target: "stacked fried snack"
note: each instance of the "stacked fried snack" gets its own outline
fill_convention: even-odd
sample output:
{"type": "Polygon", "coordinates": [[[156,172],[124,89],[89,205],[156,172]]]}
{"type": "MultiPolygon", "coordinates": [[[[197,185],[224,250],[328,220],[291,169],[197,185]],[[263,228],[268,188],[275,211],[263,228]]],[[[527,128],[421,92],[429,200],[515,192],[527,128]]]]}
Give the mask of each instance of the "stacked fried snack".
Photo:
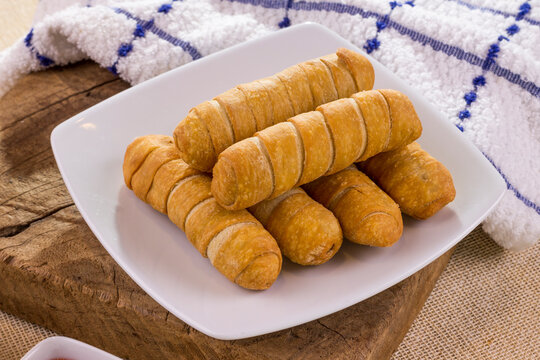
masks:
{"type": "Polygon", "coordinates": [[[410,143],[420,136],[422,129],[421,124],[412,104],[404,94],[394,90],[371,90],[353,94],[351,98],[340,99],[320,106],[314,111],[301,114],[256,133],[254,137],[248,138],[234,144],[221,153],[213,170],[212,192],[221,205],[229,209],[239,209],[251,206],[265,199],[276,197],[296,186],[302,185],[325,175],[331,175],[358,161],[368,158],[380,152],[393,150],[410,143]]]}
{"type": "Polygon", "coordinates": [[[202,255],[209,258],[212,265],[230,280],[245,288],[262,290],[270,287],[280,272],[283,255],[300,265],[319,265],[331,259],[341,247],[343,236],[355,243],[379,247],[391,246],[402,236],[403,224],[400,210],[418,219],[430,217],[454,198],[455,192],[450,174],[445,167],[413,142],[421,135],[422,126],[411,102],[404,94],[394,90],[371,90],[374,79],[373,69],[366,57],[346,49],[339,49],[337,53],[295,65],[273,76],[241,85],[193,108],[174,130],[174,138],[161,135],[150,135],[137,138],[127,148],[123,166],[125,183],[138,197],[169,217],[178,226],[202,255]],[[355,161],[365,174],[354,166],[355,161]],[[213,177],[204,172],[213,171],[213,177]]]}
{"type": "Polygon", "coordinates": [[[304,62],[290,67],[275,75],[246,84],[240,85],[217,96],[213,100],[204,102],[191,109],[186,117],[178,125],[174,131],[175,143],[182,154],[182,158],[191,166],[202,171],[211,171],[220,153],[232,144],[251,136],[256,132],[284,121],[295,115],[313,110],[318,106],[353,94],[359,91],[372,89],[374,81],[373,67],[365,57],[348,49],[338,49],[337,53],[304,62]]]}

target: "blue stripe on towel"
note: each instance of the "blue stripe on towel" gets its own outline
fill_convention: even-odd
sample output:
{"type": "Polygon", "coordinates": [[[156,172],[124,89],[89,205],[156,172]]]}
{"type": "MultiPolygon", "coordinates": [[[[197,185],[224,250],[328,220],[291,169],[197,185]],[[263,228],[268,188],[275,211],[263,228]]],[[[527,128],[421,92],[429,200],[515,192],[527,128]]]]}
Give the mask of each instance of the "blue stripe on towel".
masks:
{"type": "MultiPolygon", "coordinates": [[[[429,45],[433,50],[442,52],[449,56],[468,62],[469,64],[481,67],[485,60],[476,55],[466,51],[456,46],[450,45],[426,35],[418,32],[394,21],[389,19],[387,25],[398,31],[401,35],[405,35],[414,41],[419,42],[423,45],[429,45]]],[[[313,2],[299,1],[292,4],[291,9],[295,10],[318,11],[330,11],[338,13],[345,13],[353,16],[358,15],[364,18],[374,17],[383,22],[385,15],[371,11],[362,9],[356,6],[338,3],[328,2],[313,2]]],[[[489,71],[519,86],[536,97],[540,97],[540,87],[533,82],[524,80],[520,75],[498,65],[495,64],[490,67],[489,71]]],[[[270,0],[227,0],[230,2],[236,2],[275,9],[284,8],[286,5],[284,1],[270,0]]]]}
{"type": "MultiPolygon", "coordinates": [[[[491,44],[488,50],[482,66],[482,74],[474,78],[472,82],[474,87],[473,90],[467,93],[463,97],[466,103],[464,108],[457,113],[459,121],[456,125],[460,131],[464,132],[463,122],[471,117],[471,113],[469,109],[471,105],[477,98],[477,92],[480,86],[484,86],[486,83],[485,76],[488,70],[495,66],[498,66],[495,60],[497,58],[500,51],[500,44],[504,41],[510,41],[511,37],[521,30],[519,26],[515,23],[505,29],[506,33],[509,37],[500,34],[496,43],[491,44]]],[[[523,20],[525,15],[530,12],[531,8],[529,2],[525,2],[519,6],[519,10],[515,16],[516,22],[523,20]]]]}
{"type": "Polygon", "coordinates": [[[199,51],[190,43],[181,39],[175,37],[169,34],[165,31],[158,27],[154,24],[153,20],[147,21],[148,20],[143,20],[133,15],[125,9],[119,8],[114,8],[114,11],[124,15],[128,18],[137,22],[137,24],[154,34],[160,38],[176,46],[181,47],[185,51],[189,53],[193,60],[196,60],[202,57],[199,51]]]}
{"type": "Polygon", "coordinates": [[[535,203],[526,197],[517,190],[509,181],[507,177],[502,171],[487,154],[483,153],[483,154],[487,159],[499,173],[505,182],[507,186],[507,189],[512,191],[516,197],[518,199],[525,205],[530,208],[531,208],[536,211],[537,214],[540,215],[540,206],[535,203]]]}
{"type": "MultiPolygon", "coordinates": [[[[472,10],[479,10],[485,12],[490,12],[495,14],[504,16],[505,18],[517,16],[515,14],[506,12],[491,8],[487,7],[483,7],[468,3],[464,1],[458,0],[447,0],[445,1],[450,1],[466,7],[472,10]]],[[[528,17],[523,17],[523,20],[531,24],[536,25],[540,25],[540,21],[535,20],[528,17]]]]}
{"type": "Polygon", "coordinates": [[[283,19],[278,24],[279,28],[285,28],[290,26],[291,22],[290,23],[290,19],[288,16],[288,12],[293,2],[293,0],[288,0],[286,4],[285,11],[285,15],[283,19]]]}
{"type": "Polygon", "coordinates": [[[390,10],[383,18],[383,20],[377,20],[376,25],[377,29],[375,38],[368,39],[363,47],[366,51],[369,54],[376,50],[380,47],[380,42],[378,38],[381,31],[387,27],[390,17],[392,13],[396,7],[401,7],[405,4],[410,5],[408,6],[415,7],[414,1],[407,1],[404,3],[398,1],[393,1],[389,2],[390,10]]]}
{"type": "MultiPolygon", "coordinates": [[[[133,36],[130,42],[121,44],[117,51],[117,60],[110,66],[106,68],[114,74],[118,75],[117,65],[121,57],[126,57],[133,49],[133,43],[135,39],[143,37],[146,35],[146,31],[149,31],[164,40],[176,46],[180,47],[191,55],[193,60],[197,60],[202,56],[195,47],[193,47],[190,43],[177,38],[165,32],[154,24],[154,19],[148,20],[143,20],[133,15],[125,9],[117,8],[111,8],[117,13],[125,15],[129,19],[136,21],[136,25],[133,32],[133,36]]],[[[167,14],[172,10],[173,3],[180,0],[173,0],[168,3],[162,4],[157,10],[158,13],[167,14]]]]}
{"type": "Polygon", "coordinates": [[[260,6],[264,8],[277,9],[281,9],[286,8],[288,1],[289,0],[229,0],[227,1],[233,2],[237,2],[245,4],[249,4],[255,6],[260,6]]]}
{"type": "Polygon", "coordinates": [[[31,28],[31,29],[28,34],[27,34],[23,40],[25,45],[29,50],[36,58],[39,62],[41,66],[46,67],[54,65],[55,63],[52,59],[42,54],[36,50],[32,43],[33,35],[33,28],[31,28]]]}
{"type": "MultiPolygon", "coordinates": [[[[477,92],[479,88],[486,85],[485,75],[488,70],[496,66],[498,66],[495,61],[500,51],[500,47],[499,44],[503,41],[510,41],[510,39],[500,34],[496,43],[491,44],[488,50],[484,62],[482,74],[476,77],[471,81],[474,87],[473,90],[467,93],[463,97],[466,103],[465,108],[458,113],[457,116],[460,121],[456,125],[459,130],[464,131],[463,124],[465,120],[470,118],[472,114],[469,110],[471,104],[475,102],[477,98],[477,92]]],[[[507,185],[507,189],[512,191],[518,200],[519,200],[526,206],[535,210],[538,215],[540,215],[540,207],[522,194],[509,181],[507,177],[502,171],[487,154],[483,153],[488,160],[499,173],[502,177],[507,185]]],[[[526,2],[521,5],[517,14],[515,15],[516,21],[523,20],[525,15],[530,11],[530,5],[526,2]]],[[[507,35],[511,37],[520,30],[516,23],[505,29],[507,35]]]]}

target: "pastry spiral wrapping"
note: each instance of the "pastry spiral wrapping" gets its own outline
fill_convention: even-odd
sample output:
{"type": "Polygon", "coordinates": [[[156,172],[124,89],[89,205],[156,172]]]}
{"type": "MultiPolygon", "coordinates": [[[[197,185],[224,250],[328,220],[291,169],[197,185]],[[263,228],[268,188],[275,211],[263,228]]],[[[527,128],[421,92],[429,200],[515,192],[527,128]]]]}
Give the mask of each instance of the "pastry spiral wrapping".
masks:
{"type": "Polygon", "coordinates": [[[219,203],[227,209],[240,209],[248,207],[268,198],[274,198],[295,187],[312,181],[322,176],[335,173],[356,162],[384,151],[388,151],[409,144],[421,135],[422,126],[411,102],[403,93],[393,90],[371,90],[354,94],[349,98],[340,99],[320,106],[314,111],[301,114],[256,133],[254,137],[248,138],[234,144],[221,153],[213,171],[212,192],[219,203]]]}
{"type": "Polygon", "coordinates": [[[340,48],[337,53],[304,62],[290,67],[272,76],[235,87],[193,108],[174,130],[174,139],[183,160],[191,166],[202,171],[210,172],[217,159],[218,155],[229,146],[251,136],[256,132],[284,121],[295,115],[313,110],[318,106],[352,94],[356,92],[372,89],[374,81],[374,71],[370,62],[363,56],[351,50],[340,48]]]}
{"type": "Polygon", "coordinates": [[[399,206],[371,180],[354,166],[350,166],[340,172],[320,178],[303,186],[307,193],[314,199],[333,212],[342,227],[345,238],[359,244],[382,247],[392,246],[401,236],[403,231],[403,224],[399,206]]]}
{"type": "Polygon", "coordinates": [[[342,231],[338,221],[331,212],[308,196],[301,188],[294,188],[274,199],[261,202],[248,209],[275,238],[283,254],[293,262],[303,265],[318,265],[324,263],[333,257],[341,247],[342,241],[342,231]]]}
{"type": "Polygon", "coordinates": [[[275,240],[254,217],[245,210],[229,211],[220,206],[213,197],[210,190],[210,176],[188,166],[180,157],[171,137],[156,135],[150,135],[135,139],[126,149],[123,168],[125,183],[142,200],[148,203],[155,209],[167,215],[172,222],[185,232],[186,236],[202,255],[209,258],[213,266],[231,281],[245,288],[260,290],[269,288],[276,279],[281,269],[282,260],[281,253],[275,240]]]}
{"type": "Polygon", "coordinates": [[[359,168],[363,171],[389,195],[398,204],[404,213],[418,219],[426,219],[432,216],[447,204],[454,200],[456,193],[451,175],[444,165],[423,150],[418,143],[414,142],[408,145],[389,152],[382,153],[358,164],[359,168]]]}

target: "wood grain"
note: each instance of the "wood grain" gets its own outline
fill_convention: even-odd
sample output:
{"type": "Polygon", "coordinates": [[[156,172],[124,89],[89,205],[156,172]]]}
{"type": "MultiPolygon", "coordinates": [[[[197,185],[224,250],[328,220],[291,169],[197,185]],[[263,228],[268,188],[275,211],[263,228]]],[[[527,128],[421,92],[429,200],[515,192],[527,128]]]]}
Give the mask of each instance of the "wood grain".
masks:
{"type": "Polygon", "coordinates": [[[220,341],[202,334],[176,318],[155,302],[132,281],[105,251],[82,219],[67,192],[53,158],[49,140],[51,130],[62,121],[128,87],[126,83],[92,63],[86,62],[63,68],[56,68],[24,77],[0,102],[0,309],[68,336],[76,338],[128,359],[388,359],[402,339],[448,261],[452,250],[421,271],[389,289],[367,300],[336,313],[300,326],[266,335],[237,341],[220,341]]]}

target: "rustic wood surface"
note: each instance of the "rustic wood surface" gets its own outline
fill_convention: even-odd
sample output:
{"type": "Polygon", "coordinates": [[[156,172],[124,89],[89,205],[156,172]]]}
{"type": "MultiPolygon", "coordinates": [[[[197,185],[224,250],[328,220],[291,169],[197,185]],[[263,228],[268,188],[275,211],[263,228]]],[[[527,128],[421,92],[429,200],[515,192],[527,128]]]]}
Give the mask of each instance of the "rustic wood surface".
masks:
{"type": "Polygon", "coordinates": [[[64,335],[76,338],[128,359],[388,359],[401,341],[447,263],[453,249],[421,271],[389,289],[363,302],[336,313],[300,326],[259,337],[234,341],[220,341],[206,336],[171,315],[141,290],[110,257],[83,221],[65,187],[55,163],[50,145],[50,133],[56,125],[83,110],[127,88],[127,84],[89,61],[68,67],[52,69],[25,77],[0,102],[0,309],[64,335]]]}

